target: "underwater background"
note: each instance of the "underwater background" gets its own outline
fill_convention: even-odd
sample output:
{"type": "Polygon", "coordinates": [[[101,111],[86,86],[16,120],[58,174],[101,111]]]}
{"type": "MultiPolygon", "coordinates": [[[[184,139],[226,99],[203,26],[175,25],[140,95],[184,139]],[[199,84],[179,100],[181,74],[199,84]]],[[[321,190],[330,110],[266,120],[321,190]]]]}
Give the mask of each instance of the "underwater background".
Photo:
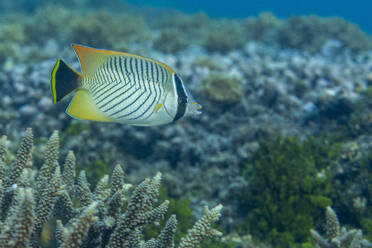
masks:
{"type": "Polygon", "coordinates": [[[129,0],[128,2],[140,6],[152,6],[164,8],[175,9],[188,13],[193,13],[201,11],[212,17],[219,18],[245,18],[249,16],[256,16],[263,12],[269,11],[281,18],[286,18],[298,15],[316,15],[325,17],[336,16],[344,18],[355,23],[363,30],[370,33],[372,32],[372,25],[370,21],[370,12],[372,8],[372,2],[363,0],[350,1],[346,0],[327,0],[329,1],[317,0],[310,1],[302,0],[284,0],[280,1],[266,0],[250,0],[252,1],[236,0],[227,1],[225,0],[207,1],[189,0],[190,1],[183,0],[179,1],[165,0],[151,1],[153,0],[129,0]]]}
{"type": "MultiPolygon", "coordinates": [[[[27,127],[31,127],[35,136],[32,163],[35,168],[42,167],[47,140],[54,130],[59,130],[60,154],[64,159],[72,149],[76,156],[77,175],[84,170],[91,189],[106,175],[110,175],[118,163],[124,169],[126,182],[136,185],[160,171],[163,177],[159,197],[161,201],[169,200],[168,215],[177,214],[178,226],[175,241],[176,245],[203,213],[203,206],[223,206],[221,219],[214,225],[224,235],[201,242],[200,247],[371,247],[372,233],[372,25],[369,17],[372,7],[369,1],[182,1],[132,1],[74,0],[58,1],[36,0],[0,1],[0,135],[6,135],[8,152],[3,160],[9,169],[27,127]],[[92,122],[72,119],[64,113],[68,100],[53,105],[50,87],[50,75],[57,58],[62,58],[76,70],[80,71],[80,66],[71,46],[71,42],[98,48],[128,52],[152,58],[168,64],[179,74],[196,99],[203,106],[202,115],[194,118],[185,118],[175,123],[156,127],[139,127],[110,123],[92,122]],[[343,230],[337,225],[325,224],[334,211],[343,230]],[[314,230],[324,237],[319,239],[314,230]]],[[[52,214],[43,228],[41,247],[57,247],[58,243],[54,237],[56,217],[52,214]]],[[[143,237],[147,240],[159,234],[161,229],[156,225],[149,225],[143,231],[143,237]]],[[[0,228],[0,243],[6,232],[0,228]]],[[[7,218],[3,207],[1,223],[7,218]]]]}

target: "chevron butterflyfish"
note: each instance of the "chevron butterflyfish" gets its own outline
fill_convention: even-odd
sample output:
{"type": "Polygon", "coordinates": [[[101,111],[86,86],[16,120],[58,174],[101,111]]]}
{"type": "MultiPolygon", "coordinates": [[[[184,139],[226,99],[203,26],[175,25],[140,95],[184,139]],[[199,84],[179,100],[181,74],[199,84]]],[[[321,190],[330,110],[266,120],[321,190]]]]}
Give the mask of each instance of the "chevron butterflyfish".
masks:
{"type": "Polygon", "coordinates": [[[73,92],[74,95],[65,112],[73,118],[107,122],[114,122],[142,126],[154,126],[174,122],[185,116],[200,114],[201,105],[196,102],[178,74],[167,65],[156,60],[128,53],[97,49],[75,44],[72,44],[80,62],[82,73],[76,71],[59,58],[52,71],[51,86],[54,104],[73,92]]]}

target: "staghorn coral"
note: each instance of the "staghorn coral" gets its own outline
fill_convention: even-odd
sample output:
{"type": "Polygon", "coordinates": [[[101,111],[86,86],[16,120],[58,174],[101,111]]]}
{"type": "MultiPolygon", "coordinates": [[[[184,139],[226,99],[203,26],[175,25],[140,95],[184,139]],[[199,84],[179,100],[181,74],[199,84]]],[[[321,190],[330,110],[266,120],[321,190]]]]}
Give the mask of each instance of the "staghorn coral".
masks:
{"type": "Polygon", "coordinates": [[[222,209],[222,205],[219,205],[214,208],[210,210],[206,206],[205,209],[205,216],[197,222],[194,226],[188,233],[186,237],[181,239],[180,247],[198,247],[198,245],[201,241],[203,239],[206,237],[220,236],[223,234],[222,233],[210,227],[212,223],[213,223],[218,220],[220,216],[220,212],[222,209]]]}
{"type": "MultiPolygon", "coordinates": [[[[33,146],[33,139],[32,130],[28,128],[20,146],[14,163],[6,163],[5,158],[7,151],[5,135],[0,139],[0,205],[1,209],[0,224],[0,248],[27,247],[41,247],[43,229],[48,228],[47,223],[53,222],[52,216],[56,217],[55,241],[60,248],[99,247],[113,248],[122,247],[145,248],[174,248],[174,237],[176,232],[177,222],[176,216],[172,215],[158,236],[147,241],[142,240],[142,233],[145,226],[152,223],[158,223],[167,212],[169,201],[165,200],[162,204],[156,206],[158,201],[161,178],[161,172],[151,179],[147,178],[133,190],[131,197],[126,198],[131,185],[124,183],[124,172],[119,164],[115,167],[110,182],[107,174],[98,183],[94,191],[91,190],[84,171],[80,172],[79,177],[75,179],[75,157],[72,151],[68,153],[62,172],[58,164],[59,144],[59,137],[58,132],[54,132],[47,143],[44,155],[44,163],[39,171],[31,167],[31,153],[33,146]]],[[[197,247],[205,237],[219,236],[222,234],[210,226],[219,219],[222,205],[218,206],[210,210],[206,207],[205,216],[201,218],[181,241],[179,248],[197,247]]]]}
{"type": "Polygon", "coordinates": [[[30,237],[34,225],[35,219],[34,207],[35,207],[33,194],[33,190],[30,188],[21,188],[20,186],[15,194],[9,213],[8,214],[1,229],[0,240],[0,247],[26,247],[27,242],[30,237]]]}
{"type": "Polygon", "coordinates": [[[26,135],[22,141],[19,149],[17,153],[15,163],[11,170],[8,172],[9,176],[5,178],[5,183],[4,185],[6,188],[18,183],[18,180],[23,170],[27,166],[27,162],[29,159],[31,155],[32,144],[33,140],[33,136],[30,128],[26,130],[26,135]]]}
{"type": "Polygon", "coordinates": [[[351,248],[368,247],[372,247],[371,243],[363,238],[362,231],[354,229],[347,230],[345,227],[340,229],[340,225],[337,216],[331,207],[326,207],[326,234],[327,238],[322,237],[316,230],[312,229],[311,234],[315,242],[317,247],[322,248],[351,248]]]}

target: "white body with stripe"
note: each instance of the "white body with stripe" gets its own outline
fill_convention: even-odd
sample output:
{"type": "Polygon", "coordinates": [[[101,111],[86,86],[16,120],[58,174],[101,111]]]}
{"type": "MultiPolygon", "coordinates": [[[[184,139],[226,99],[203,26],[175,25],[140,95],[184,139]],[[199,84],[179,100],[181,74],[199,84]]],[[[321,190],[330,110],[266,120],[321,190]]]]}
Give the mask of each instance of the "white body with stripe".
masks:
{"type": "Polygon", "coordinates": [[[173,78],[173,73],[166,68],[154,62],[134,57],[116,55],[108,57],[98,68],[95,73],[83,78],[82,83],[82,89],[88,90],[94,103],[99,110],[114,122],[145,126],[150,125],[158,125],[171,122],[176,114],[177,104],[177,98],[175,92],[173,78]]]}
{"type": "Polygon", "coordinates": [[[82,74],[78,73],[65,63],[59,59],[52,71],[51,87],[55,104],[74,91],[74,96],[65,112],[70,116],[79,119],[107,122],[115,122],[143,126],[154,126],[174,122],[185,116],[200,114],[200,106],[193,98],[178,75],[168,66],[158,61],[132,54],[99,49],[73,44],[73,46],[81,64],[82,74]]]}

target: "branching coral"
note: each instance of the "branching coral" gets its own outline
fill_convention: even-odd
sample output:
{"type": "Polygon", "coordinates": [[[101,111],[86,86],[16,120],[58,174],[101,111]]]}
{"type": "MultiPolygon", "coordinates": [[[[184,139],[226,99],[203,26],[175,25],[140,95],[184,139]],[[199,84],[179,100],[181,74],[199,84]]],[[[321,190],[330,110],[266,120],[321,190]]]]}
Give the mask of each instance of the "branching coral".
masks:
{"type": "MultiPolygon", "coordinates": [[[[120,165],[115,166],[109,186],[109,175],[103,176],[92,193],[84,171],[81,171],[75,185],[75,157],[72,151],[69,152],[65,161],[62,173],[58,164],[59,144],[58,132],[54,132],[46,146],[43,165],[39,171],[31,167],[31,153],[33,146],[33,137],[31,129],[27,129],[25,137],[22,141],[14,163],[8,163],[5,159],[7,152],[5,135],[0,140],[0,205],[1,209],[0,224],[0,248],[27,247],[40,247],[41,234],[47,222],[51,222],[51,216],[57,217],[55,239],[58,246],[62,248],[95,247],[115,248],[119,247],[144,248],[174,248],[174,237],[176,232],[177,220],[175,215],[171,216],[158,236],[147,241],[142,240],[142,231],[146,225],[159,222],[166,214],[169,202],[167,200],[157,206],[161,176],[161,172],[151,179],[146,179],[134,189],[131,197],[126,198],[131,185],[124,183],[124,173],[120,165]]],[[[222,234],[210,226],[219,219],[222,205],[218,206],[210,210],[206,207],[205,216],[196,223],[189,231],[187,236],[181,240],[179,248],[196,247],[206,237],[218,236],[222,234]]]]}
{"type": "Polygon", "coordinates": [[[317,231],[311,229],[311,234],[317,246],[321,248],[357,248],[362,246],[365,247],[371,247],[372,244],[367,241],[363,239],[362,231],[353,229],[349,230],[345,228],[340,228],[339,222],[337,216],[331,207],[326,207],[326,234],[327,238],[323,238],[317,231]]]}
{"type": "Polygon", "coordinates": [[[210,211],[207,206],[205,209],[205,216],[197,222],[194,226],[188,233],[186,237],[181,239],[180,247],[198,247],[198,245],[201,241],[203,239],[206,237],[220,236],[223,234],[218,231],[210,227],[212,223],[213,223],[218,220],[220,216],[220,212],[222,208],[222,205],[218,205],[210,211]]]}

